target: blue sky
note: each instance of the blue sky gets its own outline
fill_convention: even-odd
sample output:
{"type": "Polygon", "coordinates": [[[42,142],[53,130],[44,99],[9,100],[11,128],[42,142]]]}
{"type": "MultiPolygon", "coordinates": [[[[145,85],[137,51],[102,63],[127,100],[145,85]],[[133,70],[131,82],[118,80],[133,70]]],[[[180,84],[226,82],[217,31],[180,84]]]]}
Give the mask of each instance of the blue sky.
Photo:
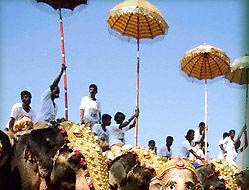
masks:
{"type": "MultiPolygon", "coordinates": [[[[229,0],[206,1],[160,0],[150,0],[161,12],[169,26],[169,30],[163,39],[147,40],[141,42],[140,49],[140,106],[139,129],[139,145],[146,146],[149,139],[155,139],[158,149],[164,144],[166,136],[172,135],[175,140],[173,145],[174,153],[178,152],[187,130],[197,128],[199,122],[204,120],[204,81],[196,81],[185,76],[180,69],[179,62],[185,52],[192,48],[204,43],[223,49],[232,61],[246,53],[243,47],[244,24],[243,13],[243,1],[229,0]]],[[[64,28],[68,86],[69,110],[69,119],[73,121],[79,121],[79,107],[82,96],[88,95],[88,84],[95,83],[100,88],[97,97],[101,102],[103,113],[114,115],[118,110],[123,112],[129,117],[135,110],[136,45],[134,42],[119,38],[109,33],[106,21],[109,10],[122,1],[118,0],[91,0],[88,6],[74,12],[64,18],[64,28]]],[[[29,1],[10,1],[4,0],[0,2],[1,16],[1,36],[0,40],[1,50],[1,129],[3,129],[9,118],[12,105],[20,100],[20,92],[25,89],[30,90],[33,96],[31,105],[34,110],[38,111],[41,93],[47,88],[59,73],[61,61],[58,15],[54,12],[29,1]]],[[[208,82],[208,113],[210,156],[214,158],[218,155],[218,143],[222,136],[222,133],[231,129],[240,130],[243,122],[244,100],[244,89],[237,85],[231,84],[225,79],[221,77],[208,82]]],[[[57,101],[59,108],[58,117],[64,116],[64,95],[62,91],[61,96],[57,101]]],[[[126,142],[134,145],[134,129],[126,133],[126,142]]],[[[63,90],[63,80],[59,85],[63,90]]]]}

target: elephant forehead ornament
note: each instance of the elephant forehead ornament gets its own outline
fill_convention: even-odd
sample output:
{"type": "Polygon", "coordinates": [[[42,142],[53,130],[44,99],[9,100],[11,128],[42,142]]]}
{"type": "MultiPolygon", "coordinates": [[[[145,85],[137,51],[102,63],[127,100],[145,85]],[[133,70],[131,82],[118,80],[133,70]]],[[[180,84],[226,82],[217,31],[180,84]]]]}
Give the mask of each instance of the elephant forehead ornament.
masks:
{"type": "Polygon", "coordinates": [[[175,158],[167,162],[165,162],[159,167],[157,171],[157,175],[162,177],[167,171],[174,168],[179,169],[185,169],[189,170],[197,177],[199,177],[196,170],[195,169],[189,161],[185,159],[180,158],[176,157],[178,158],[175,158]]]}
{"type": "Polygon", "coordinates": [[[93,134],[90,128],[83,125],[80,125],[76,123],[68,122],[64,122],[60,124],[65,128],[68,136],[68,139],[70,142],[68,146],[75,147],[77,147],[82,153],[87,163],[87,170],[89,173],[94,186],[95,190],[109,190],[109,185],[108,166],[108,162],[99,145],[99,138],[93,135],[93,134]]]}

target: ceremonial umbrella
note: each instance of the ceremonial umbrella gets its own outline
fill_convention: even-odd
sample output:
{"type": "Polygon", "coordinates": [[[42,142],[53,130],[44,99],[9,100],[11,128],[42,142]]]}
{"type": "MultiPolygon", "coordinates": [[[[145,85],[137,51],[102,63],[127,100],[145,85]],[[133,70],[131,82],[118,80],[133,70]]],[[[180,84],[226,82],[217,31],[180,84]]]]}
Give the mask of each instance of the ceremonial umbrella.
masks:
{"type": "Polygon", "coordinates": [[[186,52],[182,59],[180,60],[181,70],[183,71],[190,77],[196,78],[196,79],[205,81],[205,136],[205,160],[207,160],[207,147],[208,127],[208,102],[207,81],[208,79],[212,79],[218,76],[222,75],[226,74],[225,73],[229,68],[230,60],[223,50],[220,49],[213,46],[204,44],[205,45],[200,45],[186,52]]]}
{"type": "MultiPolygon", "coordinates": [[[[110,10],[107,21],[110,28],[116,31],[122,35],[128,37],[135,38],[137,42],[137,55],[136,78],[136,109],[139,110],[139,70],[140,66],[139,43],[141,39],[152,39],[157,36],[165,34],[168,29],[168,25],[160,12],[156,7],[151,4],[146,0],[126,0],[119,4],[110,10]]],[[[138,117],[136,117],[135,138],[135,145],[138,146],[138,117]]]]}
{"type": "MultiPolygon", "coordinates": [[[[43,3],[47,4],[53,8],[54,10],[58,10],[59,14],[60,32],[61,46],[62,64],[66,65],[65,55],[64,40],[63,24],[62,15],[62,9],[67,9],[72,11],[78,6],[82,4],[86,5],[87,4],[87,0],[36,0],[38,4],[39,3],[43,3]]],[[[64,86],[65,104],[65,119],[68,120],[68,107],[67,88],[67,80],[66,71],[65,69],[63,74],[64,80],[64,86]]]]}
{"type": "MultiPolygon", "coordinates": [[[[248,110],[248,92],[249,74],[249,55],[247,54],[246,53],[243,57],[237,58],[231,66],[229,70],[225,73],[225,78],[232,82],[242,85],[245,84],[246,88],[246,99],[245,103],[244,120],[244,126],[242,130],[244,130],[246,127],[247,118],[248,110]]],[[[245,151],[243,150],[242,165],[242,169],[244,166],[244,153],[245,151]]]]}

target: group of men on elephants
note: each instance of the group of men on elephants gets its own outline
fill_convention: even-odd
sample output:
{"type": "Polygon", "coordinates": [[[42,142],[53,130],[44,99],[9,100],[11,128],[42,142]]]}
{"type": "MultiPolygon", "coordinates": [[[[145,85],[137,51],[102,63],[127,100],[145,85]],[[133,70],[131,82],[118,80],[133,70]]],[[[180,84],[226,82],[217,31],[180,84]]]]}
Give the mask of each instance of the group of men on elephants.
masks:
{"type": "MultiPolygon", "coordinates": [[[[74,189],[79,190],[100,189],[104,188],[95,181],[102,178],[90,176],[95,173],[97,176],[101,171],[88,172],[90,164],[85,158],[88,153],[76,147],[68,146],[73,143],[72,136],[67,135],[68,130],[63,123],[78,128],[89,128],[91,132],[84,142],[81,142],[82,146],[86,143],[91,144],[97,138],[97,145],[94,146],[97,152],[108,152],[106,158],[108,162],[109,174],[109,181],[102,181],[109,184],[108,189],[115,190],[144,190],[148,189],[153,190],[159,190],[176,189],[181,190],[194,189],[199,190],[212,188],[215,189],[236,189],[240,188],[244,190],[248,187],[248,183],[244,182],[249,178],[241,171],[237,171],[240,180],[240,184],[236,181],[232,180],[228,182],[224,176],[222,183],[220,179],[219,173],[215,168],[216,162],[211,164],[206,162],[204,166],[198,165],[196,169],[191,161],[186,159],[191,152],[197,159],[202,160],[201,156],[192,148],[191,143],[194,138],[194,132],[189,130],[186,136],[186,145],[182,149],[182,158],[178,157],[170,159],[164,159],[156,155],[148,149],[125,146],[125,132],[135,126],[136,119],[140,111],[135,109],[135,113],[129,119],[125,121],[125,115],[121,112],[117,112],[114,117],[116,124],[111,124],[112,117],[108,114],[101,114],[101,106],[96,97],[98,90],[95,84],[89,85],[89,95],[82,98],[80,106],[80,123],[71,123],[56,117],[58,109],[55,99],[59,97],[60,90],[58,86],[61,76],[66,68],[63,64],[59,74],[47,90],[42,94],[40,110],[36,115],[34,111],[30,106],[32,97],[30,91],[21,91],[21,103],[14,104],[12,108],[9,122],[6,129],[0,132],[0,189],[27,190],[33,190],[74,189]],[[224,185],[232,183],[231,188],[224,185]],[[100,150],[96,147],[100,146],[100,150]]],[[[203,142],[203,134],[196,145],[203,142]]],[[[77,133],[74,129],[73,134],[77,137],[77,133]]]]}

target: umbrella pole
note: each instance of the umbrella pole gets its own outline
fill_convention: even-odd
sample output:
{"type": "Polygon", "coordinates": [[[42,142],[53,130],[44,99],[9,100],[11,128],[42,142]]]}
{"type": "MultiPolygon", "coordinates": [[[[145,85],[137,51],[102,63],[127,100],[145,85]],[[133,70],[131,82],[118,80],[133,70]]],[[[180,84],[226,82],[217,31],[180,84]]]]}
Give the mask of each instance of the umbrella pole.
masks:
{"type": "Polygon", "coordinates": [[[205,101],[204,99],[205,103],[205,120],[204,118],[205,126],[205,140],[204,138],[205,144],[205,161],[207,161],[208,157],[207,155],[208,151],[207,141],[208,137],[208,94],[207,83],[207,79],[205,79],[205,101]]]}
{"type": "MultiPolygon", "coordinates": [[[[60,19],[59,18],[60,24],[60,31],[61,47],[62,63],[64,65],[66,65],[65,56],[64,40],[63,23],[61,12],[61,9],[59,9],[60,19]]],[[[65,69],[63,73],[64,81],[64,87],[65,103],[65,119],[68,120],[68,106],[67,89],[67,82],[66,71],[65,69]]]]}
{"type": "MultiPolygon", "coordinates": [[[[248,83],[246,83],[246,101],[245,106],[244,121],[244,126],[246,126],[247,119],[248,107],[248,83]]],[[[242,170],[244,168],[245,156],[245,145],[244,147],[245,143],[245,135],[244,137],[243,149],[242,156],[242,170]]]]}
{"type": "MultiPolygon", "coordinates": [[[[136,110],[139,110],[139,74],[140,64],[139,49],[139,39],[137,39],[137,63],[136,72],[137,70],[136,77],[136,110]]],[[[135,146],[138,146],[138,116],[134,119],[136,120],[135,129],[135,146]]]]}

